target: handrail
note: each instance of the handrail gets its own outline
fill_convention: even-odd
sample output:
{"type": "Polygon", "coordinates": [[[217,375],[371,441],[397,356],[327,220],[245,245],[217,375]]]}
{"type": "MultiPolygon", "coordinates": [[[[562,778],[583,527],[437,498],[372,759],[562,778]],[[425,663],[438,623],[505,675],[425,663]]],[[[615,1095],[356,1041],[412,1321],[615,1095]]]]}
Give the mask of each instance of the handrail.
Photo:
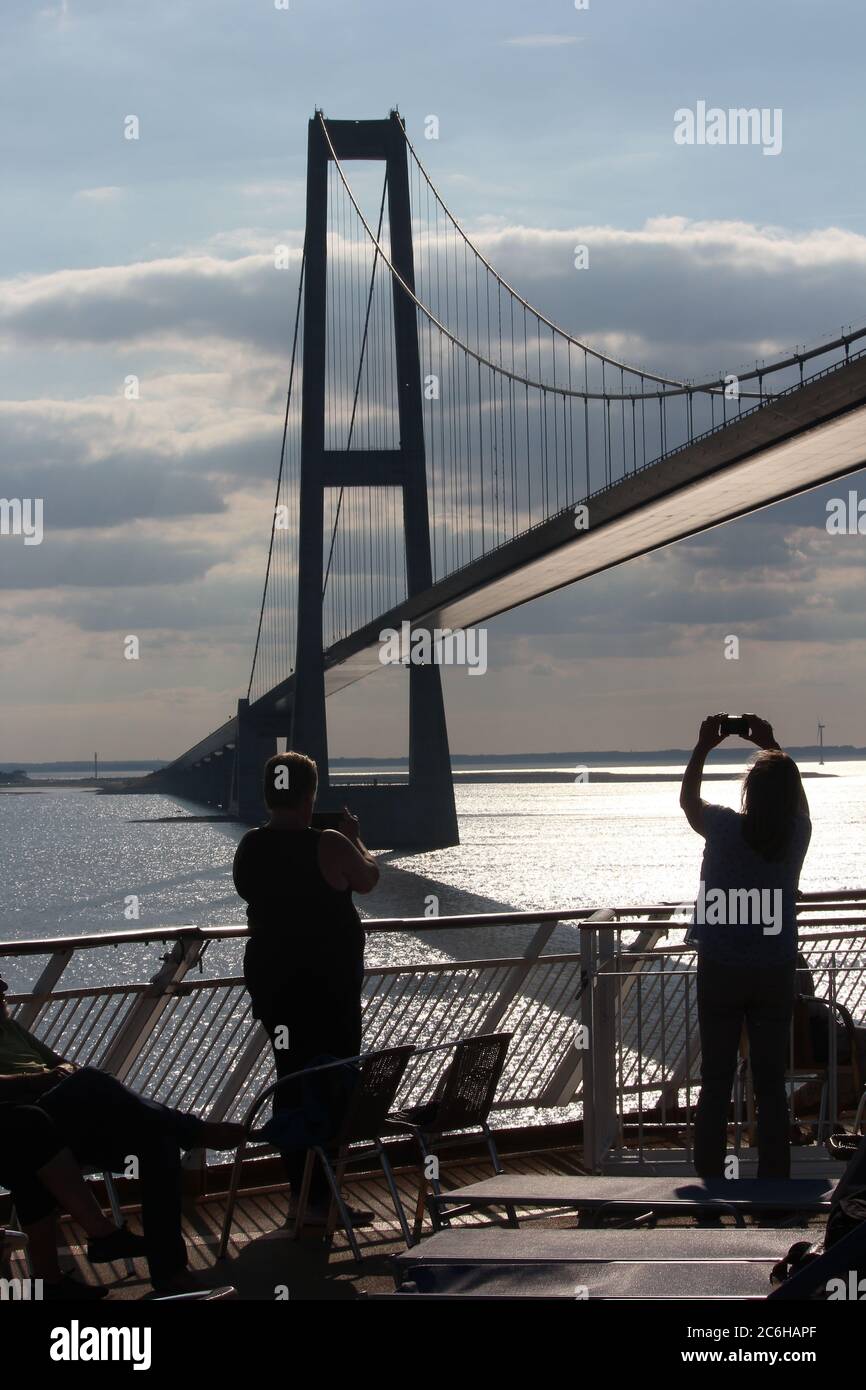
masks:
{"type": "MultiPolygon", "coordinates": [[[[639,1120],[645,1103],[675,1109],[685,1091],[686,1121],[696,1074],[694,948],[685,943],[687,902],[666,902],[597,909],[586,907],[415,918],[366,919],[369,933],[405,934],[400,948],[366,964],[363,1001],[364,1045],[368,1050],[407,1040],[434,1048],[444,1038],[506,1029],[514,1037],[495,1106],[498,1113],[580,1105],[584,1119],[584,1150],[598,1163],[634,1112],[639,1120]],[[483,957],[470,936],[460,940],[461,952],[436,951],[428,961],[417,944],[438,931],[491,928],[483,957]],[[576,1042],[576,1025],[589,1029],[589,1044],[576,1042]],[[560,924],[574,928],[566,937],[553,935],[560,924]],[[530,928],[507,935],[507,927],[530,928]]],[[[213,960],[214,973],[196,973],[210,942],[244,940],[246,925],[185,925],[0,944],[0,955],[18,956],[14,991],[7,996],[19,1022],[72,1061],[98,1066],[148,1096],[222,1120],[241,1112],[272,1067],[267,1037],[253,1016],[237,959],[213,960]],[[82,970],[62,988],[66,971],[72,975],[77,949],[107,948],[97,970],[82,970]],[[109,950],[124,945],[134,947],[115,972],[109,950]],[[153,953],[160,959],[151,977],[153,953]]],[[[856,1016],[862,1017],[866,1000],[862,962],[866,948],[866,890],[837,890],[798,901],[800,945],[817,977],[826,975],[856,1016]]],[[[401,1103],[420,1103],[436,1089],[444,1062],[426,1057],[408,1071],[401,1103]]]]}
{"type": "MultiPolygon", "coordinates": [[[[364,931],[370,935],[436,932],[499,926],[533,926],[547,922],[563,922],[591,932],[603,930],[643,930],[649,918],[668,923],[673,913],[689,911],[694,903],[684,901],[614,906],[606,910],[613,914],[613,920],[590,920],[600,909],[590,907],[397,918],[363,918],[364,931]]],[[[114,932],[0,942],[0,956],[40,955],[129,944],[176,941],[200,941],[242,939],[250,935],[247,924],[205,925],[187,924],[183,925],[132,929],[114,932]]],[[[851,906],[862,901],[865,915],[848,918],[850,924],[866,926],[866,888],[802,895],[797,904],[799,919],[807,926],[834,926],[833,918],[804,916],[804,911],[848,912],[851,906]]],[[[672,927],[688,925],[673,922],[672,927]]]]}

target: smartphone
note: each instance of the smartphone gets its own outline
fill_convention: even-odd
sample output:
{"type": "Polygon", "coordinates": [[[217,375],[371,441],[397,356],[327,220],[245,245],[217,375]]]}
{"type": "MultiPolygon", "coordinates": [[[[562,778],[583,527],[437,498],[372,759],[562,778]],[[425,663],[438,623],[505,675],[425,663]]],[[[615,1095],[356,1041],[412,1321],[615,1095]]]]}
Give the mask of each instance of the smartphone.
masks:
{"type": "Polygon", "coordinates": [[[314,812],[312,818],[311,827],[319,830],[330,829],[339,830],[342,820],[342,811],[322,811],[320,812],[314,812]]]}
{"type": "Polygon", "coordinates": [[[748,715],[736,715],[724,714],[720,720],[720,732],[727,735],[737,735],[742,738],[748,738],[750,729],[750,720],[748,715]]]}

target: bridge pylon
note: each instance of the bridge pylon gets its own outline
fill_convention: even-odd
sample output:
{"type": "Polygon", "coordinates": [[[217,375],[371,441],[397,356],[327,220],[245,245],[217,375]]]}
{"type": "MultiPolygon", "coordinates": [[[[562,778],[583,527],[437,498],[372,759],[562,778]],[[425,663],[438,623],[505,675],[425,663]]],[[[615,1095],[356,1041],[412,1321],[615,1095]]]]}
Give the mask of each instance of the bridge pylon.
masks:
{"type": "MultiPolygon", "coordinates": [[[[297,637],[294,695],[289,744],[316,759],[320,773],[319,808],[336,809],[345,800],[360,819],[365,842],[374,847],[453,845],[459,840],[441,677],[438,665],[409,666],[409,784],[365,785],[347,789],[332,786],[329,778],[325,668],[323,650],[323,538],[325,489],[336,487],[399,487],[402,491],[408,597],[428,590],[432,579],[420,360],[416,308],[395,278],[391,283],[400,443],[397,449],[361,451],[326,449],[326,374],[328,167],[333,153],[317,116],[309,122],[306,210],[297,637]]],[[[391,260],[396,271],[414,292],[415,280],[407,154],[401,117],[394,110],[385,121],[327,121],[327,131],[337,160],[382,160],[386,164],[391,260]]]]}

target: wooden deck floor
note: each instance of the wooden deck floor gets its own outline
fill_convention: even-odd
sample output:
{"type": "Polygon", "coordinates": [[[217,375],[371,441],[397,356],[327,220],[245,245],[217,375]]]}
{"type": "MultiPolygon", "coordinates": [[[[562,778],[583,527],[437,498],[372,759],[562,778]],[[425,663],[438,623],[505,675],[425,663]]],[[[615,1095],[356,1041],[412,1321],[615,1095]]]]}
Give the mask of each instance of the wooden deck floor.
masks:
{"type": "MultiPolygon", "coordinates": [[[[285,1189],[249,1192],[239,1197],[234,1216],[232,1237],[225,1260],[215,1259],[225,1208],[224,1197],[214,1196],[188,1204],[183,1223],[193,1272],[208,1287],[232,1284],[242,1299],[271,1301],[277,1298],[325,1300],[356,1297],[369,1292],[390,1292],[394,1288],[389,1259],[405,1247],[384,1179],[373,1175],[347,1178],[344,1188],[349,1204],[372,1211],[375,1225],[357,1231],[364,1262],[358,1267],[340,1230],[329,1250],[318,1232],[295,1242],[286,1224],[289,1200],[285,1189]]],[[[101,1265],[98,1278],[82,1254],[82,1232],[71,1222],[63,1223],[63,1237],[69,1251],[70,1266],[85,1283],[102,1282],[110,1286],[109,1299],[143,1299],[151,1294],[145,1261],[136,1261],[134,1276],[127,1276],[122,1265],[101,1265]]],[[[582,1171],[576,1152],[562,1151],[503,1156],[503,1167],[512,1173],[574,1173],[582,1171]]],[[[489,1161],[478,1161],[443,1163],[441,1179],[446,1190],[491,1176],[489,1161]]],[[[396,1170],[398,1188],[411,1226],[417,1198],[418,1168],[396,1170]]],[[[486,1224],[489,1218],[482,1214],[460,1218],[466,1222],[486,1224]]],[[[140,1231],[137,1210],[129,1212],[130,1226],[140,1231]]]]}

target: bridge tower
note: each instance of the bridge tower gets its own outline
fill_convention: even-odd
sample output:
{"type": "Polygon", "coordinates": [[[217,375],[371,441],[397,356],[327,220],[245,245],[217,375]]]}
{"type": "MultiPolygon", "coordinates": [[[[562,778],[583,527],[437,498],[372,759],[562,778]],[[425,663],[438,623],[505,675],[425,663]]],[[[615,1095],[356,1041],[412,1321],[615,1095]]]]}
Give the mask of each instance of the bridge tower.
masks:
{"type": "MultiPolygon", "coordinates": [[[[347,791],[329,785],[323,642],[323,537],[325,488],[401,487],[408,597],[432,586],[432,568],[416,307],[395,279],[391,281],[400,446],[396,449],[370,451],[326,449],[326,372],[328,168],[332,155],[319,118],[309,122],[306,215],[297,643],[290,746],[316,759],[320,773],[319,809],[337,809],[345,799],[360,819],[365,842],[377,848],[406,845],[445,846],[459,842],[440,670],[437,665],[409,666],[409,785],[361,786],[347,791]]],[[[327,129],[337,160],[380,160],[386,163],[391,260],[396,271],[414,292],[415,283],[407,154],[401,117],[393,110],[386,121],[328,121],[327,129]]]]}

